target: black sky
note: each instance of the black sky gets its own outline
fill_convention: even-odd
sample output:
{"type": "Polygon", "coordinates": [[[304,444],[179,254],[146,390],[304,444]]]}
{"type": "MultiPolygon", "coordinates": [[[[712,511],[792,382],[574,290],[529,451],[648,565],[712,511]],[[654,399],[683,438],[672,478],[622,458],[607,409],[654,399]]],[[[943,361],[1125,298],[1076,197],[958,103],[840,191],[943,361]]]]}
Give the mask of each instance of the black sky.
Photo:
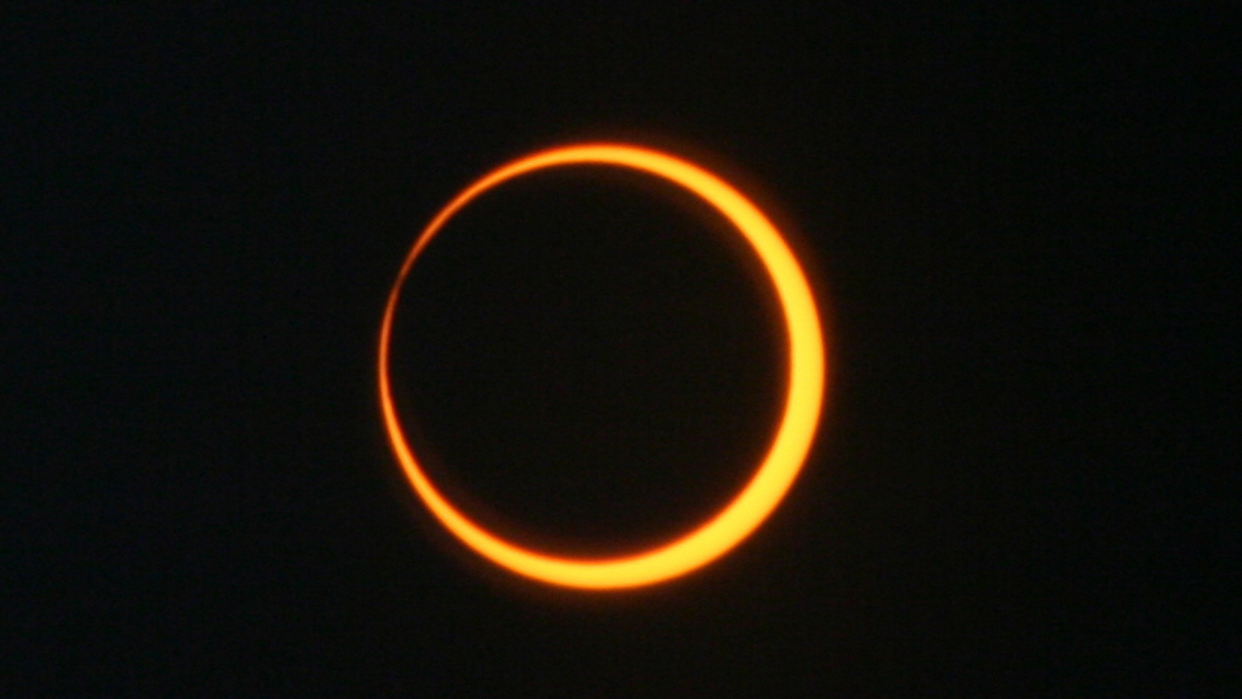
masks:
{"type": "MultiPolygon", "coordinates": [[[[669,1],[650,8],[557,10],[421,3],[397,10],[300,4],[279,12],[221,4],[197,10],[4,9],[0,15],[0,299],[7,417],[0,480],[0,687],[4,696],[335,695],[451,696],[910,695],[1226,695],[1237,678],[1237,531],[1225,523],[1238,502],[1226,356],[1237,283],[1230,280],[1236,129],[1225,113],[1230,58],[1223,21],[1182,10],[882,9],[866,3],[713,9],[669,1]],[[421,226],[461,187],[493,166],[539,147],[593,139],[636,141],[703,158],[745,182],[790,228],[811,269],[834,338],[831,405],[805,473],[773,519],[724,561],[666,586],[606,596],[549,591],[479,564],[432,525],[404,484],[380,426],[373,362],[386,290],[421,226]]],[[[402,390],[447,483],[532,539],[581,550],[633,548],[706,513],[746,475],[779,402],[780,336],[753,270],[703,213],[621,180],[593,175],[524,180],[470,211],[430,250],[403,315],[402,390]]]]}

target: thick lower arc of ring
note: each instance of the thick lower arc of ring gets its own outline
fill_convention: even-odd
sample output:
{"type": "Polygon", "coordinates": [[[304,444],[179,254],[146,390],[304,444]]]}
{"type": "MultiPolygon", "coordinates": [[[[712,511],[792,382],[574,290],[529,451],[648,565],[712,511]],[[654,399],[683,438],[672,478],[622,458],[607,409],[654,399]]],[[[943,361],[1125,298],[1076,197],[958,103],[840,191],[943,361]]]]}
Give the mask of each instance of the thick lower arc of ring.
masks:
{"type": "Polygon", "coordinates": [[[629,587],[654,583],[689,572],[717,558],[745,538],[769,516],[792,485],[809,450],[819,418],[826,374],[822,333],[812,293],[796,259],[768,218],[738,191],[714,175],[693,164],[656,151],[616,144],[592,144],[551,149],[522,158],[496,169],[467,188],[440,211],[423,232],[408,255],[389,294],[381,331],[379,359],[379,385],[384,418],[392,445],[415,491],[438,520],[462,541],[483,556],[519,574],[553,584],[597,589],[629,587]],[[405,438],[391,396],[388,375],[388,350],[394,314],[403,284],[416,259],[452,216],[480,195],[506,181],[540,169],[573,164],[599,164],[627,167],[656,176],[695,193],[727,218],[749,242],[768,273],[782,307],[789,343],[790,362],[787,396],[780,426],[765,458],[741,493],[706,523],[666,545],[632,556],[608,559],[572,559],[530,551],[505,540],[480,527],[450,504],[426,477],[405,438]]]}

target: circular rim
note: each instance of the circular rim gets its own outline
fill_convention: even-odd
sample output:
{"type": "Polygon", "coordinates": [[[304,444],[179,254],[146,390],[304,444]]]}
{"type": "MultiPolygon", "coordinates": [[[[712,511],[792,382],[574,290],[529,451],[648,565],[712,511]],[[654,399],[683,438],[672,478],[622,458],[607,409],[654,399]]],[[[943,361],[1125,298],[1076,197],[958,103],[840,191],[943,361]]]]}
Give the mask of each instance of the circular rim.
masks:
{"type": "Polygon", "coordinates": [[[380,401],[389,439],[408,480],[427,508],[451,533],[478,554],[511,571],[549,584],[590,589],[626,588],[656,583],[693,571],[726,553],[754,531],[773,511],[796,479],[813,440],[822,406],[826,371],[825,349],[820,322],[812,292],[797,259],[771,221],[753,203],[728,183],[697,165],[662,152],[630,145],[605,143],[558,146],[519,158],[486,174],[455,197],[430,222],[407,255],[388,297],[380,332],[378,367],[380,401]],[[746,239],[762,263],[781,303],[789,345],[788,386],[782,420],[764,459],[747,484],[733,500],[704,523],[668,543],[640,553],[621,557],[592,559],[563,557],[528,549],[488,531],[459,511],[439,492],[422,469],[403,433],[391,393],[389,374],[389,349],[393,320],[402,287],[415,261],[452,216],[485,192],[509,180],[537,170],[568,165],[601,165],[628,168],[655,176],[694,193],[726,217],[746,239]]]}

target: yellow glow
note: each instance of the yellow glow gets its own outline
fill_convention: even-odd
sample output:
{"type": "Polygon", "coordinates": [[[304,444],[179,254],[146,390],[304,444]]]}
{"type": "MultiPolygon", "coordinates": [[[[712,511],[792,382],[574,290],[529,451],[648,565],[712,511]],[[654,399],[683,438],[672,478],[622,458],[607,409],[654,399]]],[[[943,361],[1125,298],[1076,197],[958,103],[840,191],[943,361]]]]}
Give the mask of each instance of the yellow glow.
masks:
{"type": "Polygon", "coordinates": [[[599,589],[632,587],[655,583],[687,573],[720,557],[756,529],[773,511],[793,483],[810,448],[819,419],[825,383],[825,349],[814,298],[799,263],[773,224],[756,206],[729,184],[702,168],[684,160],[650,149],[618,144],[585,144],[547,149],[505,164],[476,181],[445,206],[423,231],[406,258],[389,295],[381,327],[378,363],[379,388],[383,414],[391,444],[414,490],[437,519],[461,541],[482,556],[521,575],[561,586],[599,589]],[[451,217],[484,192],[514,178],[540,169],[581,164],[616,166],[644,172],[680,186],[696,194],[728,218],[749,243],[768,272],[782,307],[789,343],[789,377],[783,417],[764,460],[740,494],[705,523],[665,545],[635,555],[597,559],[568,558],[523,548],[479,526],[446,500],[427,477],[406,440],[391,395],[389,375],[389,347],[395,311],[403,284],[417,258],[451,217]]]}

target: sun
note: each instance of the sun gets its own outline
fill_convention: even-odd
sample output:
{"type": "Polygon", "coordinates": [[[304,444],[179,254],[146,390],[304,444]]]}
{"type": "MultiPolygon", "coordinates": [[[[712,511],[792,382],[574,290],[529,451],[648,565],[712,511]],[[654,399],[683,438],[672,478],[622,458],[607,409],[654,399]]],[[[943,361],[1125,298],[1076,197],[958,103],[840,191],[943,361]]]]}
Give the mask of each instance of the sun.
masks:
{"type": "Polygon", "coordinates": [[[377,368],[382,414],[392,448],[414,491],[437,520],[460,541],[481,556],[513,572],[548,584],[589,589],[620,589],[653,584],[683,575],[715,560],[746,538],[773,512],[793,484],[812,445],[822,409],[827,370],[826,348],[814,296],[799,261],[770,219],[740,191],[705,168],[667,153],[634,145],[606,143],[588,143],[550,148],[513,160],[484,175],[451,200],[424,229],[407,256],[390,291],[381,324],[377,368]],[[393,400],[389,374],[389,350],[395,313],[405,281],[424,249],[455,214],[486,192],[510,180],[539,170],[576,165],[608,166],[635,170],[689,191],[720,212],[745,239],[763,267],[780,303],[788,344],[788,373],[782,417],[766,454],[741,492],[707,521],[653,549],[619,558],[572,558],[524,548],[477,524],[449,502],[430,480],[408,442],[393,400]]]}

